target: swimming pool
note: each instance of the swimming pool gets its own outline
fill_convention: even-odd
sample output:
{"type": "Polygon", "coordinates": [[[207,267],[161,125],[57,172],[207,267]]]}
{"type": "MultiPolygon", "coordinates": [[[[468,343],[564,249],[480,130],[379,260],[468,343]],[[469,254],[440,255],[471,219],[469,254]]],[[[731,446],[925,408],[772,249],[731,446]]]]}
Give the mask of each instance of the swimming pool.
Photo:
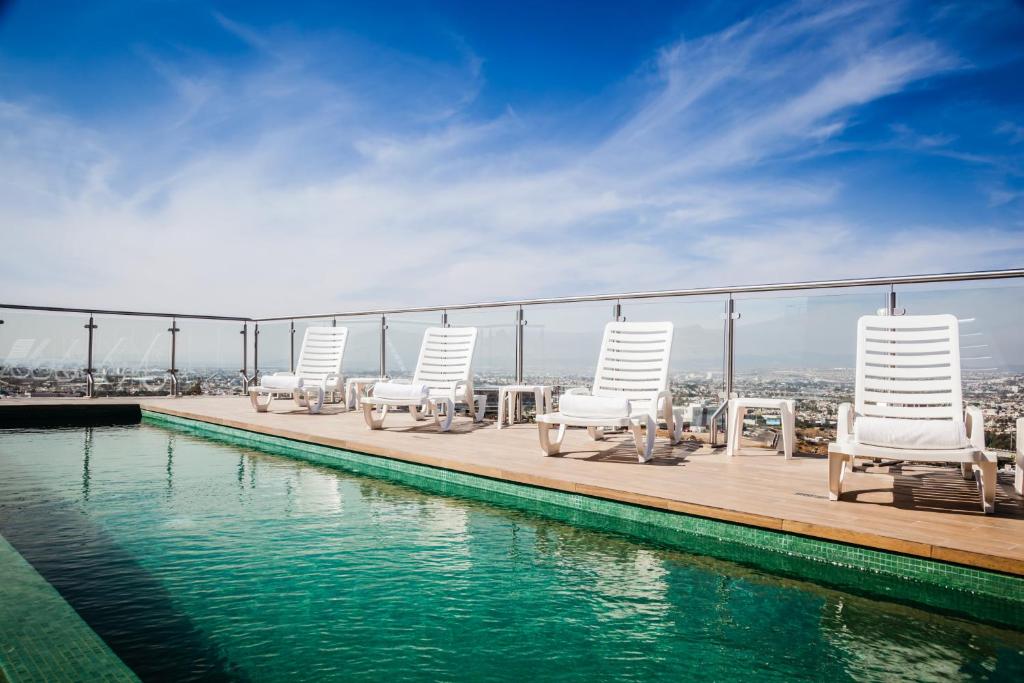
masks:
{"type": "Polygon", "coordinates": [[[1024,680],[1024,634],[838,591],[499,506],[425,493],[416,489],[143,424],[123,427],[0,431],[0,532],[62,595],[127,664],[145,680],[458,680],[539,678],[557,680],[739,679],[810,680],[833,679],[1024,680]]]}

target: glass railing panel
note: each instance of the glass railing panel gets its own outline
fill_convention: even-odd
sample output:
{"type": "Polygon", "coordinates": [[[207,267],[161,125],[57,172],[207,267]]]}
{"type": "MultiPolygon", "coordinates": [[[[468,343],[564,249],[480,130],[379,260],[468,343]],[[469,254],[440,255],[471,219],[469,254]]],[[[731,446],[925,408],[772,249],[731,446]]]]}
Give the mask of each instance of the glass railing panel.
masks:
{"type": "MultiPolygon", "coordinates": [[[[242,346],[243,340],[241,322],[192,319],[177,319],[176,360],[180,393],[187,395],[232,395],[241,393],[243,386],[240,373],[243,361],[242,346]]],[[[252,357],[250,349],[247,361],[249,374],[252,374],[252,357]]],[[[248,335],[252,335],[252,327],[250,323],[248,335]]]]}
{"type": "MultiPolygon", "coordinates": [[[[736,298],[735,311],[741,316],[735,321],[734,364],[734,392],[741,396],[796,399],[797,450],[806,453],[826,453],[828,442],[834,438],[836,414],[839,403],[853,400],[857,319],[863,315],[874,315],[886,302],[886,288],[864,288],[793,296],[751,295],[736,298]]],[[[777,423],[776,413],[760,415],[755,412],[749,418],[745,432],[756,441],[762,436],[769,438],[777,423]]]]}
{"type": "Polygon", "coordinates": [[[380,370],[380,345],[381,323],[379,316],[355,316],[336,318],[336,325],[348,328],[345,354],[343,365],[343,372],[346,377],[378,377],[380,370]]]}
{"type": "Polygon", "coordinates": [[[614,302],[601,301],[566,304],[554,304],[530,306],[524,309],[526,324],[524,328],[524,380],[529,383],[553,385],[555,397],[566,389],[574,387],[588,387],[592,385],[605,324],[613,319],[614,302]]]}
{"type": "Polygon", "coordinates": [[[986,447],[997,450],[1012,450],[1016,444],[1015,419],[1024,415],[1024,283],[1000,283],[997,287],[990,283],[944,283],[926,285],[904,286],[897,289],[897,308],[908,315],[953,314],[959,319],[963,396],[965,404],[981,407],[985,415],[986,447]]]}
{"type": "Polygon", "coordinates": [[[146,396],[167,394],[170,390],[168,372],[171,361],[170,327],[172,319],[117,316],[97,316],[95,320],[93,361],[95,386],[94,391],[95,396],[146,396]]]}
{"type": "MultiPolygon", "coordinates": [[[[287,371],[291,370],[291,325],[290,321],[259,322],[258,355],[258,369],[260,374],[271,374],[275,372],[287,371]]],[[[297,337],[295,341],[295,353],[297,357],[302,339],[297,337]]]]}
{"type": "Polygon", "coordinates": [[[693,407],[688,414],[693,431],[706,431],[707,421],[720,403],[724,386],[724,318],[726,297],[678,297],[671,298],[624,300],[621,304],[621,314],[627,321],[644,322],[671,321],[674,326],[673,343],[669,376],[674,405],[693,407]]]}
{"type": "Polygon", "coordinates": [[[7,395],[56,396],[84,396],[86,392],[85,370],[87,363],[87,315],[36,312],[0,309],[0,318],[5,322],[0,327],[0,393],[7,395]]]}
{"type": "Polygon", "coordinates": [[[517,307],[496,307],[491,308],[456,310],[448,312],[448,323],[453,326],[471,326],[477,328],[478,333],[473,363],[475,389],[506,385],[515,383],[516,374],[515,359],[516,317],[517,307]]]}
{"type": "Polygon", "coordinates": [[[440,327],[442,323],[442,312],[398,314],[387,317],[386,352],[386,372],[392,379],[411,379],[414,374],[425,329],[432,327],[440,327]]]}

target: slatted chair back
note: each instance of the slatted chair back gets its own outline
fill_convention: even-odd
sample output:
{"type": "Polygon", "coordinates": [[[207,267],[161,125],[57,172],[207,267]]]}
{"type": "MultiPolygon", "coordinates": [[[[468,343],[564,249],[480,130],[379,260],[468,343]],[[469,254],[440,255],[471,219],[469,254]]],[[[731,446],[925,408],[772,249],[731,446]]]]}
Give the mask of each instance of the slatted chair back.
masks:
{"type": "Polygon", "coordinates": [[[862,316],[858,322],[855,410],[858,414],[876,417],[963,420],[959,326],[955,315],[941,315],[887,316],[862,316]]]}
{"type": "Polygon", "coordinates": [[[465,383],[466,400],[472,401],[472,363],[477,335],[477,327],[433,327],[425,331],[421,348],[413,380],[414,384],[426,384],[432,392],[453,390],[457,382],[465,383]]]}
{"type": "Polygon", "coordinates": [[[303,341],[295,371],[296,376],[301,377],[306,384],[318,384],[330,376],[336,377],[333,383],[339,390],[342,382],[342,366],[348,331],[347,327],[307,327],[304,334],[303,341]]]}
{"type": "Polygon", "coordinates": [[[592,391],[594,396],[610,396],[638,400],[650,399],[654,393],[668,389],[668,376],[674,329],[672,322],[611,322],[606,325],[592,391]]]}

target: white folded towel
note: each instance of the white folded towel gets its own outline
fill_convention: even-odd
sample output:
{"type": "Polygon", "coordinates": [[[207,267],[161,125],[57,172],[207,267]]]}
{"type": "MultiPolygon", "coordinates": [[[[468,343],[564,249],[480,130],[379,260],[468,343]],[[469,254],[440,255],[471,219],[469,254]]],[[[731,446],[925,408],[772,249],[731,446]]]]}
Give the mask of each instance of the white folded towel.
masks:
{"type": "Polygon", "coordinates": [[[970,446],[964,422],[945,419],[911,419],[859,416],[854,423],[854,440],[859,443],[896,448],[926,450],[960,449],[970,446]]]}
{"type": "Polygon", "coordinates": [[[630,405],[628,399],[615,397],[604,397],[576,394],[566,394],[560,397],[559,410],[563,415],[571,417],[601,419],[605,418],[614,419],[629,417],[630,413],[630,405]]]}
{"type": "Polygon", "coordinates": [[[373,385],[372,396],[376,398],[391,400],[425,400],[429,392],[429,387],[425,384],[404,384],[392,382],[379,382],[373,385]]]}
{"type": "Polygon", "coordinates": [[[294,375],[263,375],[260,380],[260,385],[262,388],[281,391],[290,391],[300,389],[303,385],[302,378],[294,375]]]}

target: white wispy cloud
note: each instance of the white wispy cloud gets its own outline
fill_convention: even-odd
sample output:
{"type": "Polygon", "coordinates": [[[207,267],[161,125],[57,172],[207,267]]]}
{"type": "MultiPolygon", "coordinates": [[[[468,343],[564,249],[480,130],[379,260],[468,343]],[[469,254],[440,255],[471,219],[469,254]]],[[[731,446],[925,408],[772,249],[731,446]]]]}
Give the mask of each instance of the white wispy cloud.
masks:
{"type": "MultiPolygon", "coordinates": [[[[5,299],[35,303],[262,314],[565,294],[991,267],[1024,249],[1021,231],[973,225],[958,231],[925,225],[887,232],[869,229],[837,208],[845,180],[836,173],[802,174],[786,168],[786,160],[827,155],[862,106],[961,65],[947,47],[906,32],[892,4],[863,2],[822,9],[800,3],[747,20],[715,34],[666,45],[625,86],[614,108],[627,114],[597,126],[601,134],[555,136],[544,131],[574,127],[557,112],[506,112],[486,119],[471,113],[486,80],[486,62],[459,38],[459,63],[440,63],[354,42],[326,32],[302,41],[284,32],[269,35],[220,14],[215,20],[255,53],[245,68],[140,51],[168,86],[166,103],[124,129],[94,127],[38,103],[0,102],[0,225],[4,225],[0,277],[5,299]]],[[[600,102],[570,113],[600,121],[607,113],[600,102]]]]}

